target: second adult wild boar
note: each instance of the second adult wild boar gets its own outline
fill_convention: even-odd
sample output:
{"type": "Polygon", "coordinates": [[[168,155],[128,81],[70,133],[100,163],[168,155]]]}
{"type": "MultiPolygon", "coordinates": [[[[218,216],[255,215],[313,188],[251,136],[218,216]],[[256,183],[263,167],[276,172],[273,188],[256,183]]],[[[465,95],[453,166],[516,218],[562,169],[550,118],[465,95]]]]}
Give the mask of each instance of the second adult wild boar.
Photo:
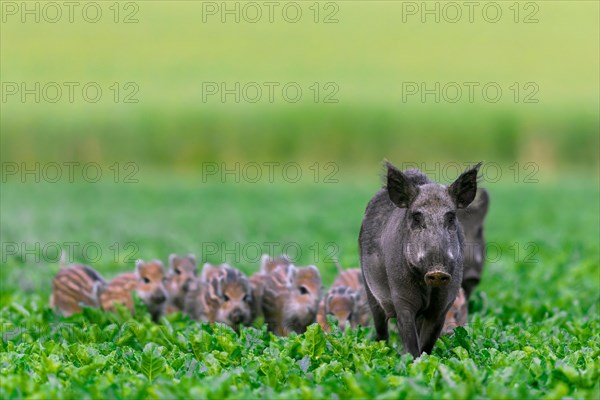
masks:
{"type": "Polygon", "coordinates": [[[467,207],[474,199],[477,189],[477,175],[480,164],[463,173],[448,187],[428,181],[420,185],[411,178],[412,171],[403,172],[387,162],[387,184],[370,201],[365,212],[359,239],[361,262],[366,291],[373,316],[377,340],[387,340],[389,336],[387,323],[389,318],[396,318],[398,328],[405,350],[417,358],[423,352],[430,353],[443,327],[446,314],[457,295],[462,282],[464,241],[463,232],[456,215],[457,210],[467,207]]]}
{"type": "Polygon", "coordinates": [[[476,196],[473,202],[467,207],[458,211],[457,216],[464,230],[465,244],[464,267],[462,286],[465,292],[466,299],[468,300],[476,287],[480,282],[485,260],[485,250],[484,223],[489,207],[490,197],[487,191],[483,188],[479,188],[476,196]]]}

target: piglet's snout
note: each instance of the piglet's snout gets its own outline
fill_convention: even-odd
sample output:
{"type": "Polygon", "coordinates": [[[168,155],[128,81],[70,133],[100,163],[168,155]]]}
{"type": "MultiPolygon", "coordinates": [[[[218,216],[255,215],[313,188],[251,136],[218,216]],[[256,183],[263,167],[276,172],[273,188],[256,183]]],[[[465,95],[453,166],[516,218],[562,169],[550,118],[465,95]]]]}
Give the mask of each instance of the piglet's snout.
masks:
{"type": "Polygon", "coordinates": [[[451,281],[451,275],[445,272],[439,271],[432,271],[425,274],[425,279],[424,277],[425,282],[428,286],[435,287],[442,287],[448,285],[451,281]]]}
{"type": "Polygon", "coordinates": [[[151,299],[152,303],[156,304],[160,304],[166,301],[166,296],[164,291],[160,290],[155,292],[154,292],[151,297],[151,299]]]}
{"type": "Polygon", "coordinates": [[[230,319],[232,323],[237,324],[241,323],[243,319],[243,314],[242,312],[238,307],[231,312],[230,319]]]}

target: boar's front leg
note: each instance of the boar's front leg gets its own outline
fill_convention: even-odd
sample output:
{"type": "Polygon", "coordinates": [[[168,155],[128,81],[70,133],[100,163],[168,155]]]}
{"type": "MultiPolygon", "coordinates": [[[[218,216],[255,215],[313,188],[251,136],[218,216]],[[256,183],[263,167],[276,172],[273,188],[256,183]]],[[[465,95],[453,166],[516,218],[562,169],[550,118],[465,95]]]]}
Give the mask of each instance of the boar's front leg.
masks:
{"type": "Polygon", "coordinates": [[[387,318],[383,309],[373,295],[368,285],[365,285],[365,290],[367,295],[368,303],[372,313],[376,332],[376,341],[383,340],[387,342],[389,338],[388,323],[387,318]]]}
{"type": "Polygon", "coordinates": [[[419,334],[420,347],[425,353],[430,354],[435,344],[441,333],[444,324],[445,318],[445,312],[442,315],[431,318],[423,318],[421,328],[419,334]]]}
{"type": "Polygon", "coordinates": [[[421,354],[418,336],[416,326],[415,312],[412,309],[400,301],[395,303],[396,314],[398,331],[401,337],[405,351],[409,352],[415,358],[419,357],[421,354]]]}

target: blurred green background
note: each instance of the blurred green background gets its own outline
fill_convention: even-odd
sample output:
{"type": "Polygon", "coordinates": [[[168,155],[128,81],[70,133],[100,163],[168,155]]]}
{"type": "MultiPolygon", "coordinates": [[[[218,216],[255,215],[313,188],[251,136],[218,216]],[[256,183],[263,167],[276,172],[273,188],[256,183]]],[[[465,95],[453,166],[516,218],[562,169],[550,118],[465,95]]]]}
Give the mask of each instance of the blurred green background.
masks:
{"type": "Polygon", "coordinates": [[[287,2],[278,3],[270,23],[267,7],[261,6],[262,18],[253,24],[255,9],[245,9],[246,2],[143,1],[118,3],[118,16],[113,2],[98,2],[103,15],[96,24],[83,19],[82,6],[75,9],[71,24],[66,7],[59,22],[51,23],[55,10],[40,8],[40,22],[9,7],[3,2],[1,74],[3,85],[0,154],[3,162],[92,161],[102,164],[133,162],[146,171],[198,173],[204,162],[294,161],[303,164],[334,162],[343,176],[362,172],[374,176],[384,156],[395,162],[489,161],[505,165],[536,163],[541,177],[554,177],[571,171],[597,177],[599,162],[599,56],[598,3],[589,1],[558,1],[532,2],[499,2],[502,14],[497,23],[487,22],[483,10],[488,2],[480,2],[470,23],[466,7],[459,22],[450,23],[454,10],[441,8],[439,24],[434,15],[408,14],[409,9],[426,3],[377,1],[298,2],[303,15],[297,23],[286,22],[282,11],[287,2]],[[224,104],[218,95],[203,97],[203,83],[224,83],[230,88],[256,81],[263,89],[262,97],[254,103],[228,95],[224,104]],[[402,87],[408,82],[425,83],[428,89],[454,81],[463,88],[462,98],[453,103],[454,92],[442,93],[439,103],[429,94],[423,103],[419,95],[407,96],[402,87]],[[8,94],[24,81],[27,88],[55,81],[64,91],[56,104],[44,100],[56,96],[51,86],[37,104],[33,95],[8,94]],[[297,103],[286,102],[280,88],[291,81],[304,90],[297,103]],[[495,104],[485,100],[480,88],[492,81],[502,89],[502,97],[495,104]],[[92,81],[104,91],[97,103],[85,102],[81,88],[92,81]],[[273,102],[269,101],[264,82],[278,82],[273,102]],[[64,82],[78,82],[71,103],[64,82]],[[464,82],[478,82],[471,103],[464,82]],[[239,24],[234,14],[222,14],[222,7],[239,8],[239,24]],[[326,94],[334,92],[335,103],[324,103],[326,94]],[[138,103],[124,103],[127,93],[138,103]],[[315,81],[320,91],[315,103],[315,81]],[[115,82],[120,90],[115,104],[115,82]]]}

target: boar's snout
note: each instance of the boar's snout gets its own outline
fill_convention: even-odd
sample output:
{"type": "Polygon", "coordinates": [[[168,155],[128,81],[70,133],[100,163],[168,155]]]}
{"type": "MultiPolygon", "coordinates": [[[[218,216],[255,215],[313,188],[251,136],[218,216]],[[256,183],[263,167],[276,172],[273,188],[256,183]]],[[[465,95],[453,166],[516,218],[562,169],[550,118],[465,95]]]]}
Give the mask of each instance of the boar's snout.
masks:
{"type": "Polygon", "coordinates": [[[445,272],[439,271],[433,271],[425,274],[425,282],[428,286],[435,287],[442,287],[448,285],[451,281],[451,275],[445,272]]]}

